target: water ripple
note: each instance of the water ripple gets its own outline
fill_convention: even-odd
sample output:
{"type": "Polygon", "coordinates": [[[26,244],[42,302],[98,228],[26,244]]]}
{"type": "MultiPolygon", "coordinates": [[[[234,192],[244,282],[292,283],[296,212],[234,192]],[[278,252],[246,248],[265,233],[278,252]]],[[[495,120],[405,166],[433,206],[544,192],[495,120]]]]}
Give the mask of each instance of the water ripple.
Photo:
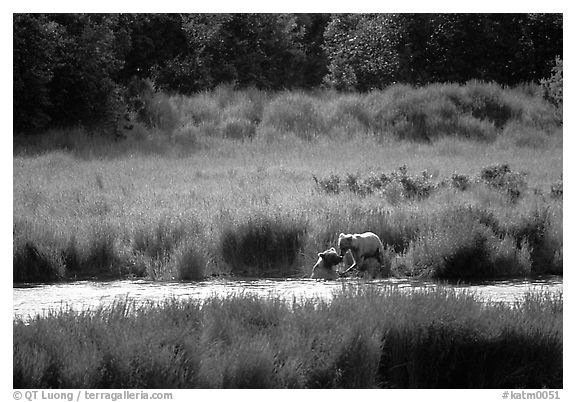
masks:
{"type": "Polygon", "coordinates": [[[318,299],[330,300],[334,292],[342,288],[345,283],[360,283],[370,286],[393,286],[403,289],[423,289],[442,286],[475,293],[483,300],[490,301],[511,303],[523,297],[526,292],[536,290],[563,291],[563,277],[551,276],[539,278],[463,283],[442,283],[431,281],[392,278],[372,281],[366,281],[345,279],[336,281],[319,281],[308,279],[250,279],[216,280],[200,282],[157,282],[142,280],[98,281],[83,281],[53,284],[24,284],[13,287],[13,316],[25,319],[38,314],[43,315],[49,311],[70,308],[82,310],[110,304],[116,300],[129,298],[137,302],[161,301],[169,298],[201,300],[211,296],[223,296],[242,293],[249,293],[264,297],[278,297],[285,300],[318,299]]]}

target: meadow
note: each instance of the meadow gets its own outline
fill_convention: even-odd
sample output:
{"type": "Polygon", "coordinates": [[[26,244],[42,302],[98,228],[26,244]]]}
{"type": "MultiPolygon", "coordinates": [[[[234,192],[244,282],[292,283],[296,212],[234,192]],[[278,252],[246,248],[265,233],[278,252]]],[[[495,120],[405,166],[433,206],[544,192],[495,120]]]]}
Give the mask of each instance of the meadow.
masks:
{"type": "Polygon", "coordinates": [[[13,329],[13,388],[563,388],[562,294],[530,293],[513,305],[481,302],[475,295],[443,289],[403,291],[393,287],[344,286],[329,303],[321,300],[295,300],[291,303],[273,297],[266,299],[244,294],[210,298],[203,301],[169,300],[159,304],[136,305],[128,300],[118,301],[115,305],[90,311],[59,310],[27,322],[15,319],[13,329]]]}
{"type": "Polygon", "coordinates": [[[460,279],[562,274],[562,110],[543,100],[535,86],[504,88],[495,84],[471,82],[464,85],[437,84],[419,88],[401,85],[362,94],[327,91],[272,93],[254,89],[234,90],[228,85],[190,97],[142,91],[134,101],[133,128],[116,139],[80,128],[55,130],[40,135],[14,138],[13,281],[34,282],[87,278],[145,277],[160,280],[199,280],[215,275],[308,277],[319,252],[336,245],[338,234],[374,231],[386,245],[387,263],[395,276],[460,279]]]}

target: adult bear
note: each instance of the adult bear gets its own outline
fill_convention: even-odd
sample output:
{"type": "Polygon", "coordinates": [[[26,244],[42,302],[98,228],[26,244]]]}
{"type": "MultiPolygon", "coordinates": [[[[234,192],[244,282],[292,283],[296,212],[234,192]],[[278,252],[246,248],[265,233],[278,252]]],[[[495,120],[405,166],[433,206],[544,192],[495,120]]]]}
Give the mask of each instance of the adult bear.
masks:
{"type": "Polygon", "coordinates": [[[358,269],[360,272],[366,270],[364,263],[367,258],[375,258],[380,265],[382,265],[384,261],[383,253],[384,251],[383,245],[379,237],[375,234],[371,232],[366,232],[361,234],[348,234],[340,233],[338,241],[338,246],[340,250],[340,257],[344,257],[345,254],[349,249],[355,262],[343,273],[345,273],[352,269],[358,269]]]}
{"type": "Polygon", "coordinates": [[[338,278],[338,273],[332,268],[341,262],[343,258],[338,253],[333,247],[323,252],[317,254],[319,258],[316,264],[314,265],[311,276],[312,279],[318,279],[333,280],[338,278]]]}

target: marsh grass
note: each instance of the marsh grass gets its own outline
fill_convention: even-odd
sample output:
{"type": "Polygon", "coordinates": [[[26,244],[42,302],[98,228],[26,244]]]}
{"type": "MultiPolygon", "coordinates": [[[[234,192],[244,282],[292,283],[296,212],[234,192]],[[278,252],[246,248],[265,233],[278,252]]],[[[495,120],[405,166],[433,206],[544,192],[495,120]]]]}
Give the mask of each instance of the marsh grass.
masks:
{"type": "Polygon", "coordinates": [[[381,143],[393,139],[429,142],[444,138],[463,138],[477,141],[492,142],[504,136],[516,146],[538,149],[547,147],[550,135],[562,127],[562,114],[538,93],[529,93],[521,88],[509,88],[490,83],[472,81],[465,84],[433,84],[418,88],[399,84],[385,89],[362,94],[339,93],[335,91],[288,91],[272,93],[251,88],[235,91],[232,85],[221,85],[211,92],[202,92],[193,96],[169,95],[147,89],[139,96],[132,123],[133,129],[122,133],[123,141],[114,141],[99,133],[88,133],[81,128],[65,130],[53,130],[40,136],[14,138],[16,153],[34,154],[56,149],[66,149],[84,158],[101,157],[116,157],[137,151],[146,153],[188,155],[208,147],[217,146],[219,139],[226,138],[238,140],[290,136],[306,141],[327,137],[341,142],[359,133],[374,135],[381,143]]]}
{"type": "Polygon", "coordinates": [[[394,275],[466,276],[562,273],[562,128],[553,107],[537,96],[492,84],[470,83],[466,85],[445,84],[415,88],[400,85],[364,94],[345,94],[332,91],[270,93],[253,89],[238,91],[227,85],[189,97],[152,93],[127,139],[116,141],[79,128],[53,131],[37,137],[14,137],[13,279],[19,282],[98,277],[144,276],[155,279],[198,279],[215,274],[308,276],[319,252],[335,245],[339,233],[374,231],[390,249],[394,275]],[[458,131],[458,119],[475,119],[490,128],[479,142],[458,131]],[[517,143],[523,134],[543,139],[528,147],[517,143]],[[462,271],[477,255],[481,262],[477,269],[462,271]],[[470,223],[472,230],[456,225],[458,221],[470,223]],[[446,269],[444,259],[452,261],[446,269]]]}
{"type": "Polygon", "coordinates": [[[302,218],[286,216],[277,216],[253,215],[245,222],[233,224],[223,229],[220,242],[220,252],[225,262],[232,267],[231,272],[242,276],[279,275],[273,271],[278,271],[285,276],[293,269],[302,249],[307,231],[307,222],[302,218]]]}
{"type": "Polygon", "coordinates": [[[562,388],[562,294],[532,293],[512,306],[480,302],[473,295],[446,290],[403,291],[390,287],[364,287],[343,287],[330,302],[308,300],[285,302],[275,298],[263,299],[247,294],[208,298],[202,302],[169,300],[160,304],[137,305],[127,300],[88,312],[66,311],[54,312],[44,318],[37,317],[28,322],[14,320],[13,380],[15,388],[361,388],[386,387],[409,388],[562,388]]]}

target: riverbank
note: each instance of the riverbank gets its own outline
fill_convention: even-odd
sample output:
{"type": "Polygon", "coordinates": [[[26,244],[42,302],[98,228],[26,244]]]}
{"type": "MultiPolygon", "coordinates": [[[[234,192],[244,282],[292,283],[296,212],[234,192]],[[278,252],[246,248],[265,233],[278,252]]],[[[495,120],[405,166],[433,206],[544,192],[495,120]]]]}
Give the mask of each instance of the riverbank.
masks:
{"type": "Polygon", "coordinates": [[[169,300],[165,302],[137,306],[127,301],[89,312],[60,311],[28,322],[14,320],[14,388],[327,388],[340,387],[363,388],[381,387],[412,388],[562,388],[562,293],[531,293],[513,305],[479,302],[473,295],[442,289],[406,292],[390,287],[349,286],[336,293],[331,301],[285,301],[274,297],[262,298],[244,294],[209,298],[202,302],[169,300]]]}
{"type": "Polygon", "coordinates": [[[386,263],[394,276],[460,279],[511,277],[562,273],[562,113],[534,94],[476,82],[465,85],[432,85],[419,89],[403,86],[362,94],[240,91],[223,88],[191,97],[157,95],[150,101],[148,113],[158,121],[152,128],[139,124],[118,143],[78,129],[48,133],[36,141],[15,144],[14,168],[13,281],[19,283],[68,279],[141,277],[156,280],[199,280],[216,275],[263,277],[308,277],[319,252],[337,244],[338,234],[371,231],[379,235],[386,247],[386,263]]]}
{"type": "Polygon", "coordinates": [[[63,281],[47,284],[13,284],[13,317],[27,321],[37,316],[45,317],[51,310],[59,310],[64,306],[78,311],[98,307],[109,306],[119,299],[129,298],[137,304],[163,301],[168,298],[203,300],[215,295],[222,297],[240,293],[248,293],[261,297],[275,296],[285,301],[308,299],[330,301],[335,291],[341,290],[343,286],[363,285],[369,287],[384,287],[389,286],[408,291],[430,289],[442,287],[460,292],[472,293],[485,302],[500,302],[512,305],[528,292],[546,291],[554,293],[563,291],[563,276],[543,276],[536,278],[511,279],[465,282],[460,281],[454,282],[408,278],[399,279],[393,278],[369,280],[348,278],[332,281],[320,281],[307,278],[301,279],[262,279],[240,278],[231,279],[223,278],[201,281],[157,281],[142,279],[103,281],[63,281]]]}

